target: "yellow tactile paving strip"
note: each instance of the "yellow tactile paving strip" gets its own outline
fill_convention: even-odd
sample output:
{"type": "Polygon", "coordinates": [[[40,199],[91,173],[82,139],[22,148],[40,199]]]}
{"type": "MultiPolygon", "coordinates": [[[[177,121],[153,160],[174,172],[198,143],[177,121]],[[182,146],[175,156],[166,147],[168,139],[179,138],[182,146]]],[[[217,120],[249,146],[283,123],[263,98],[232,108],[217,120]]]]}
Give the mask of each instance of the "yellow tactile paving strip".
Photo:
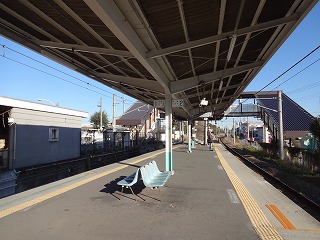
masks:
{"type": "MultiPolygon", "coordinates": [[[[71,190],[90,182],[93,181],[110,174],[125,168],[129,166],[130,165],[124,165],[104,172],[83,180],[77,182],[70,185],[43,195],[41,196],[12,207],[6,209],[0,212],[0,218],[2,218],[18,211],[22,210],[39,203],[54,197],[71,190]]],[[[130,162],[130,164],[135,164],[156,156],[165,152],[166,151],[163,151],[156,153],[137,160],[133,162],[130,162]]]]}
{"type": "Polygon", "coordinates": [[[248,191],[234,172],[224,158],[214,143],[214,148],[220,161],[220,162],[228,176],[238,195],[251,221],[254,228],[262,240],[280,240],[284,239],[281,236],[271,224],[266,217],[260,208],[254,200],[248,191]]]}

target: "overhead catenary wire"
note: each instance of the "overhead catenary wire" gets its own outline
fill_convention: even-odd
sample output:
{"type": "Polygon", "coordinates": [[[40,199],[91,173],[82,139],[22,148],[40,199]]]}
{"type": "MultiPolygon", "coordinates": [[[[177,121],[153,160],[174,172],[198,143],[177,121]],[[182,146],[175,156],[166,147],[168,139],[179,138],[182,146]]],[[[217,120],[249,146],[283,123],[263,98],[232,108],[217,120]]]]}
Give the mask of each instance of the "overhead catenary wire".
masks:
{"type": "MultiPolygon", "coordinates": [[[[320,45],[319,45],[311,51],[298,61],[286,70],[273,80],[262,88],[259,91],[255,92],[255,95],[261,92],[273,83],[283,76],[299,64],[311,55],[320,48],[320,45]]],[[[310,66],[317,62],[320,59],[318,59],[308,66],[302,70],[303,71],[307,69],[310,66]]],[[[247,99],[242,102],[243,103],[249,100],[250,99],[247,99]]],[[[291,79],[293,78],[289,78],[287,81],[291,79]]],[[[235,110],[240,106],[238,105],[236,109],[235,110]]],[[[279,87],[281,85],[280,83],[279,87]]],[[[300,72],[298,74],[301,72],[300,70],[300,72]]],[[[271,92],[270,90],[269,92],[271,92]]]]}
{"type": "Polygon", "coordinates": [[[85,89],[98,94],[112,99],[113,98],[107,95],[106,95],[94,90],[87,87],[85,87],[81,85],[68,80],[57,76],[53,74],[47,72],[31,66],[16,60],[8,57],[7,56],[3,56],[3,58],[7,59],[14,62],[30,68],[40,72],[56,78],[67,82],[74,85],[85,89]]]}
{"type": "Polygon", "coordinates": [[[272,91],[276,89],[280,86],[287,82],[304,71],[308,68],[315,64],[316,63],[320,60],[320,58],[316,60],[310,64],[306,67],[301,70],[286,80],[282,83],[278,85],[274,88],[270,91],[272,91]]]}
{"type": "Polygon", "coordinates": [[[281,74],[276,78],[273,80],[268,84],[257,92],[256,94],[260,92],[269,86],[280,78],[296,66],[312,54],[317,50],[320,48],[320,45],[318,46],[306,55],[293,65],[281,74]]]}
{"type": "MultiPolygon", "coordinates": [[[[20,52],[13,49],[3,44],[0,44],[3,48],[3,49],[7,49],[13,52],[29,59],[38,63],[54,70],[58,72],[68,76],[83,83],[99,90],[110,94],[115,94],[104,89],[94,85],[90,83],[65,72],[58,69],[54,67],[40,61],[20,52]]],[[[99,94],[112,99],[112,97],[100,93],[96,91],[80,85],[73,82],[57,76],[55,75],[39,69],[26,64],[12,58],[10,58],[5,55],[5,50],[1,56],[4,58],[33,69],[57,78],[77,86],[99,94]]],[[[116,95],[118,97],[122,99],[124,97],[116,95]]],[[[133,102],[131,101],[126,99],[126,101],[133,102]]]]}

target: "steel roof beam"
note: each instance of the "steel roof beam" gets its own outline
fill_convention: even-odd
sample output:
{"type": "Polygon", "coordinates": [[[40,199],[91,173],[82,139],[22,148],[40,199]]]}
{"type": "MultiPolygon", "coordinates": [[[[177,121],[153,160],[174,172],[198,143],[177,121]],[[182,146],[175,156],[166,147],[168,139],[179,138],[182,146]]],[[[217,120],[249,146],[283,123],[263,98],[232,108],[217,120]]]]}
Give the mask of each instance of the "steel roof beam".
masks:
{"type": "MultiPolygon", "coordinates": [[[[226,1],[228,0],[223,0],[221,1],[220,10],[219,19],[218,30],[218,34],[219,36],[222,32],[224,20],[226,7],[226,1]]],[[[217,41],[216,44],[215,52],[214,65],[214,71],[216,71],[217,67],[218,60],[219,56],[220,46],[220,41],[217,41]]]]}
{"type": "Polygon", "coordinates": [[[58,49],[75,51],[76,52],[85,52],[102,54],[118,56],[127,57],[133,57],[133,53],[132,55],[129,51],[126,51],[111,49],[96,47],[87,46],[75,44],[70,44],[58,42],[44,41],[35,41],[35,43],[36,43],[43,47],[58,49]]]}
{"type": "MultiPolygon", "coordinates": [[[[87,68],[83,64],[73,59],[74,64],[72,67],[69,61],[67,60],[71,58],[62,52],[58,50],[53,51],[47,50],[35,43],[37,39],[22,29],[20,29],[5,21],[0,19],[1,23],[9,28],[8,33],[10,32],[9,36],[12,35],[11,39],[18,39],[19,44],[25,45],[30,48],[45,56],[70,68],[75,70],[76,69],[84,74],[81,69],[87,68]],[[12,32],[19,33],[21,34],[15,34],[12,32]],[[60,60],[57,59],[60,58],[60,60]]],[[[61,41],[52,35],[33,23],[26,19],[22,16],[16,13],[4,5],[0,3],[0,8],[16,18],[20,21],[44,35],[51,39],[57,41],[61,41]]],[[[0,32],[5,33],[6,30],[3,30],[0,32]]],[[[3,29],[5,28],[0,28],[3,29]]]]}
{"type": "Polygon", "coordinates": [[[240,66],[218,71],[213,73],[206,74],[199,76],[188,78],[181,80],[175,81],[171,83],[171,91],[173,94],[176,93],[201,85],[201,83],[214,82],[212,81],[218,80],[222,78],[237,74],[262,66],[263,62],[259,61],[240,66]]]}
{"type": "MultiPolygon", "coordinates": [[[[200,108],[192,108],[194,109],[190,110],[190,114],[193,115],[191,116],[198,115],[200,111],[200,115],[201,115],[208,112],[212,112],[211,106],[209,104],[208,106],[204,106],[199,109],[200,108]]],[[[223,112],[221,109],[216,109],[222,107],[227,109],[228,108],[230,104],[229,102],[225,102],[227,103],[214,104],[213,106],[217,107],[216,108],[215,112],[218,114],[220,111],[223,115],[224,110],[223,112]],[[228,107],[226,107],[227,105],[228,107]]]]}
{"type": "MultiPolygon", "coordinates": [[[[183,3],[182,0],[177,0],[178,5],[179,9],[180,17],[182,24],[184,32],[186,42],[189,42],[190,37],[189,37],[187,25],[184,11],[183,7],[183,3]]],[[[196,75],[195,71],[193,58],[192,54],[191,49],[188,49],[188,52],[191,66],[194,77],[196,75]]]]}
{"type": "MultiPolygon", "coordinates": [[[[222,91],[228,90],[241,87],[242,86],[246,84],[244,83],[239,83],[241,84],[229,85],[231,86],[222,87],[221,90],[222,91]]],[[[212,91],[212,89],[209,90],[204,92],[205,96],[206,95],[213,93],[219,92],[219,89],[214,89],[214,87],[212,91]]],[[[198,97],[198,94],[196,93],[192,93],[194,94],[189,94],[182,97],[184,99],[186,99],[194,97],[198,97]]],[[[212,99],[212,96],[211,95],[210,99],[206,99],[209,100],[212,99]]]]}
{"type": "Polygon", "coordinates": [[[158,50],[153,50],[146,54],[147,59],[148,58],[155,58],[161,56],[166,55],[177,52],[192,48],[194,48],[210,44],[219,41],[224,40],[229,37],[231,37],[234,33],[238,36],[245,35],[249,33],[260,31],[275,27],[280,25],[285,24],[296,21],[300,18],[298,14],[295,14],[290,16],[279,19],[274,20],[267,22],[244,28],[233,31],[228,32],[219,34],[214,36],[201,39],[178,45],[158,50]]]}
{"type": "Polygon", "coordinates": [[[127,84],[131,86],[140,88],[145,89],[156,92],[160,94],[164,94],[164,91],[160,84],[156,81],[154,80],[150,80],[139,78],[130,77],[117,75],[112,74],[100,73],[95,72],[94,75],[101,78],[105,81],[112,81],[114,82],[127,84]]]}
{"type": "MultiPolygon", "coordinates": [[[[141,73],[135,68],[127,61],[127,57],[131,57],[125,55],[130,54],[132,58],[134,56],[128,51],[119,52],[119,50],[116,50],[103,38],[90,26],[75,12],[65,3],[61,0],[54,0],[59,6],[87,31],[96,39],[101,43],[103,47],[107,48],[109,52],[113,50],[117,52],[111,52],[110,56],[111,55],[118,56],[126,65],[136,73],[143,78],[144,77],[142,73],[141,73]]],[[[112,66],[112,67],[116,69],[120,72],[122,72],[118,67],[112,66]]],[[[108,64],[112,65],[109,61],[105,60],[108,64]]],[[[102,54],[105,54],[104,49],[102,54]]],[[[97,53],[101,52],[100,51],[99,49],[97,53]]]]}
{"type": "MultiPolygon", "coordinates": [[[[63,26],[61,25],[45,13],[27,0],[20,0],[21,3],[31,10],[41,18],[43,19],[49,23],[53,26],[76,42],[84,45],[84,42],[76,36],[73,34],[63,26]]],[[[100,65],[88,58],[76,52],[74,53],[91,64],[97,67],[97,68],[101,67],[100,65]]],[[[100,56],[101,55],[95,54],[97,57],[101,59],[101,61],[105,61],[105,59],[100,56]]],[[[115,68],[117,71],[123,73],[120,69],[117,69],[115,68]]],[[[106,72],[106,70],[104,69],[102,70],[106,72]]]]}
{"type": "MultiPolygon", "coordinates": [[[[252,33],[247,33],[245,37],[245,40],[244,40],[239,53],[234,64],[234,66],[237,66],[239,63],[244,52],[246,48],[250,38],[251,38],[252,33]]],[[[259,4],[254,16],[251,22],[250,26],[253,26],[257,24],[257,21],[265,4],[266,0],[261,0],[259,4]]],[[[227,87],[229,85],[232,80],[230,76],[227,83],[227,87]]],[[[226,94],[226,90],[225,90],[222,95],[222,97],[226,94]]],[[[242,2],[242,5],[244,5],[244,2],[242,2]]],[[[258,59],[260,59],[259,57],[258,59]]]]}
{"type": "Polygon", "coordinates": [[[162,71],[156,62],[152,59],[147,59],[146,56],[147,49],[146,48],[126,19],[113,1],[94,0],[83,0],[89,7],[100,19],[113,33],[122,43],[137,59],[149,72],[161,85],[165,90],[165,91],[170,92],[170,83],[167,77],[162,71]]]}

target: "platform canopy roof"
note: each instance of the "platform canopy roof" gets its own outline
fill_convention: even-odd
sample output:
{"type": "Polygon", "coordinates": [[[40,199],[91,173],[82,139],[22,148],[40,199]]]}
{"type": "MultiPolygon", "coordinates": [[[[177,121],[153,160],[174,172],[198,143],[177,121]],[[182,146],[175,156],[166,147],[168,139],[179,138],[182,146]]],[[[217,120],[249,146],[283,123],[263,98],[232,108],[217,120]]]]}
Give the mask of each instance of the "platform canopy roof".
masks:
{"type": "Polygon", "coordinates": [[[243,91],[246,87],[317,2],[316,0],[165,0],[38,0],[1,0],[0,5],[0,34],[104,84],[139,100],[152,105],[154,100],[164,99],[166,94],[172,94],[173,99],[184,99],[184,108],[173,108],[175,117],[194,119],[206,112],[212,112],[215,118],[221,118],[224,112],[243,91]],[[199,103],[205,97],[209,105],[199,108],[199,103]]]}

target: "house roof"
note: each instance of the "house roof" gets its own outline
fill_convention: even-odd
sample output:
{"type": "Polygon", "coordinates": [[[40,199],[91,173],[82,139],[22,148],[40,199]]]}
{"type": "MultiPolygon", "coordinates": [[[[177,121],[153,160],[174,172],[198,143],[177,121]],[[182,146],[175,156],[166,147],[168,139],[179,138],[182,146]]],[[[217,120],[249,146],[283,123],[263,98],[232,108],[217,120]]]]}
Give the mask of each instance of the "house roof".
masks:
{"type": "Polygon", "coordinates": [[[271,0],[266,1],[248,0],[244,1],[208,0],[164,0],[158,1],[144,0],[126,1],[110,0],[106,1],[98,0],[83,1],[79,0],[33,0],[23,1],[1,0],[0,9],[0,33],[6,37],[91,78],[143,102],[153,105],[154,100],[164,99],[166,94],[172,95],[173,99],[184,99],[185,106],[173,109],[174,117],[188,119],[195,119],[205,112],[213,112],[217,119],[223,117],[223,113],[233,103],[309,12],[318,2],[318,0],[271,0]],[[210,102],[207,106],[199,108],[199,102],[204,98],[210,102]]]}
{"type": "Polygon", "coordinates": [[[89,113],[80,111],[53,106],[48,105],[39,103],[21,100],[11,98],[3,97],[0,96],[0,107],[4,109],[15,108],[27,109],[31,110],[47,112],[60,114],[67,115],[75,116],[85,118],[87,118],[89,113]]]}
{"type": "Polygon", "coordinates": [[[137,101],[121,116],[116,120],[116,125],[118,125],[133,126],[142,124],[146,117],[148,115],[152,112],[153,108],[153,107],[147,104],[137,101]]]}

